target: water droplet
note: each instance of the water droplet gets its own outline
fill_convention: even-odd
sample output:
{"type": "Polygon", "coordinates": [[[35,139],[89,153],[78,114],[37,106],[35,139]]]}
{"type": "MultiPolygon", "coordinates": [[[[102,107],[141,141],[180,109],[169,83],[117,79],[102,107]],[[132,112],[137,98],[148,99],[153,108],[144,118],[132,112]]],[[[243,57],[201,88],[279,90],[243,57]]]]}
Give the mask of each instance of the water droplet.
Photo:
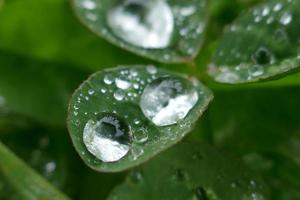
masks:
{"type": "Polygon", "coordinates": [[[82,5],[85,9],[92,10],[96,8],[96,3],[94,1],[88,0],[84,0],[83,2],[82,0],[82,5]]]}
{"type": "Polygon", "coordinates": [[[259,48],[255,53],[254,52],[253,58],[256,64],[261,65],[272,64],[274,61],[274,57],[270,51],[266,48],[264,47],[259,48]]]}
{"type": "Polygon", "coordinates": [[[115,83],[118,88],[122,89],[126,90],[124,89],[129,89],[131,86],[131,84],[126,76],[121,76],[115,79],[115,83]]]}
{"type": "Polygon", "coordinates": [[[91,89],[88,91],[89,95],[92,95],[96,92],[92,89],[91,89]]]}
{"type": "Polygon", "coordinates": [[[124,91],[119,89],[120,90],[116,90],[114,93],[114,98],[118,101],[122,101],[123,100],[125,96],[125,92],[124,91]]]}
{"type": "Polygon", "coordinates": [[[292,20],[292,15],[290,13],[286,12],[281,16],[280,21],[280,23],[283,25],[288,25],[292,20]]]}
{"type": "Polygon", "coordinates": [[[157,72],[157,68],[155,66],[151,65],[150,65],[146,67],[147,72],[151,74],[156,74],[157,72]]]}
{"type": "Polygon", "coordinates": [[[176,123],[180,120],[185,118],[188,113],[194,106],[198,100],[198,92],[190,88],[183,82],[188,80],[186,80],[168,77],[166,76],[157,79],[153,81],[145,88],[141,97],[140,106],[145,116],[158,126],[164,126],[171,125],[176,123]]]}
{"type": "Polygon", "coordinates": [[[273,10],[276,12],[281,10],[283,6],[282,5],[281,3],[278,3],[274,6],[273,10]]]}
{"type": "Polygon", "coordinates": [[[104,83],[108,85],[111,85],[113,83],[114,79],[111,75],[106,75],[104,78],[104,83]]]}
{"type": "Polygon", "coordinates": [[[144,143],[148,141],[148,132],[147,128],[143,127],[142,127],[138,129],[133,136],[135,142],[140,143],[144,143]]]}
{"type": "Polygon", "coordinates": [[[198,200],[208,200],[208,198],[206,192],[202,187],[199,187],[195,189],[195,195],[197,199],[198,200]]]}
{"type": "Polygon", "coordinates": [[[50,174],[55,171],[56,167],[56,163],[52,161],[50,162],[48,162],[45,166],[45,172],[48,174],[50,174]]]}
{"type": "Polygon", "coordinates": [[[255,65],[249,68],[249,74],[254,77],[260,76],[264,74],[264,68],[262,66],[258,65],[255,65]]]}
{"type": "Polygon", "coordinates": [[[104,88],[102,88],[101,91],[101,93],[104,93],[102,94],[106,93],[107,90],[104,88]]]}
{"type": "Polygon", "coordinates": [[[171,40],[172,34],[174,27],[174,21],[172,12],[167,2],[165,1],[154,1],[132,0],[120,0],[118,4],[111,8],[108,14],[107,18],[107,22],[109,26],[116,35],[124,40],[129,43],[133,45],[145,48],[164,48],[168,46],[171,40]]]}
{"type": "Polygon", "coordinates": [[[102,113],[97,116],[95,120],[93,118],[86,123],[83,134],[83,141],[86,146],[88,151],[96,157],[104,162],[114,162],[119,160],[125,156],[128,152],[130,150],[131,140],[130,128],[123,119],[121,119],[118,115],[110,113],[102,113]]]}

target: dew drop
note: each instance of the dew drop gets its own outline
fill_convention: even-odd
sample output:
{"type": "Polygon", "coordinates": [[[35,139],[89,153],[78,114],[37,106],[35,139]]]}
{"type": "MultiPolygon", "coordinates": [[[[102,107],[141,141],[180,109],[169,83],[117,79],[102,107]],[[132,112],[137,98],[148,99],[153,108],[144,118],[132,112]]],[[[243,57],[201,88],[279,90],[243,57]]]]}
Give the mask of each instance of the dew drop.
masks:
{"type": "Polygon", "coordinates": [[[131,144],[131,139],[130,128],[123,119],[121,119],[118,115],[111,113],[102,113],[97,116],[95,120],[93,118],[86,123],[83,134],[83,141],[88,151],[92,154],[97,158],[104,162],[114,162],[119,160],[125,156],[129,152],[131,144]]]}
{"type": "Polygon", "coordinates": [[[286,12],[281,16],[280,21],[280,22],[282,25],[286,25],[290,24],[290,23],[292,20],[292,15],[290,13],[286,12]]]}
{"type": "Polygon", "coordinates": [[[121,0],[109,10],[107,16],[107,21],[108,25],[114,33],[116,35],[125,41],[133,45],[145,48],[164,48],[169,46],[171,40],[172,34],[174,27],[174,21],[172,12],[167,2],[163,0],[152,1],[136,0],[121,0]]]}
{"type": "Polygon", "coordinates": [[[115,83],[118,88],[122,89],[126,90],[124,89],[129,89],[131,86],[131,84],[126,76],[121,76],[115,79],[115,83]]]}
{"type": "Polygon", "coordinates": [[[152,121],[155,125],[160,126],[164,126],[171,125],[176,123],[180,120],[184,119],[190,110],[194,107],[198,100],[198,95],[197,91],[190,88],[183,82],[187,80],[177,78],[173,78],[166,76],[157,79],[153,81],[148,85],[147,85],[142,94],[140,102],[140,106],[142,110],[146,117],[152,121]]]}
{"type": "Polygon", "coordinates": [[[106,75],[104,78],[104,83],[108,85],[111,85],[113,83],[114,79],[111,75],[106,75]]]}
{"type": "Polygon", "coordinates": [[[89,95],[92,95],[96,92],[92,89],[91,89],[88,91],[89,95]]]}
{"type": "Polygon", "coordinates": [[[156,74],[157,72],[157,68],[154,66],[150,65],[146,67],[147,72],[150,74],[156,74]]]}
{"type": "Polygon", "coordinates": [[[114,98],[118,101],[122,101],[124,99],[125,95],[124,91],[119,89],[120,90],[116,90],[114,93],[114,98]]]}

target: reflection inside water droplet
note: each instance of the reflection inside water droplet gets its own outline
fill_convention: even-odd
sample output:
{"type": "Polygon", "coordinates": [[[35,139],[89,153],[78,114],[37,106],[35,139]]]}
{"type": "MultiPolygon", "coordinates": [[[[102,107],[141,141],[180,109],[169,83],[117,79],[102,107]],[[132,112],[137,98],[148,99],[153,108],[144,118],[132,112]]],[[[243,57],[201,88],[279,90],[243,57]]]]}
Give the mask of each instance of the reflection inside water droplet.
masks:
{"type": "Polygon", "coordinates": [[[127,42],[132,44],[136,46],[147,48],[165,48],[169,45],[174,27],[173,16],[172,12],[168,4],[163,0],[143,1],[145,0],[119,0],[108,12],[107,21],[108,25],[115,34],[127,42]]]}
{"type": "Polygon", "coordinates": [[[275,59],[273,54],[266,48],[264,47],[260,47],[253,55],[253,59],[256,64],[260,65],[264,65],[271,64],[273,63],[275,59]]]}
{"type": "Polygon", "coordinates": [[[96,119],[92,119],[87,122],[84,129],[83,136],[83,141],[87,148],[89,152],[99,159],[105,162],[113,162],[119,160],[127,154],[130,149],[131,141],[130,129],[128,125],[120,117],[115,114],[109,113],[103,113],[98,115],[96,119]]]}
{"type": "Polygon", "coordinates": [[[150,119],[152,122],[158,126],[162,126],[171,125],[176,123],[180,120],[186,117],[189,111],[194,107],[198,100],[198,95],[197,91],[191,88],[185,83],[187,80],[176,78],[166,77],[162,77],[153,81],[145,88],[141,97],[140,106],[142,110],[146,117],[150,119]]]}

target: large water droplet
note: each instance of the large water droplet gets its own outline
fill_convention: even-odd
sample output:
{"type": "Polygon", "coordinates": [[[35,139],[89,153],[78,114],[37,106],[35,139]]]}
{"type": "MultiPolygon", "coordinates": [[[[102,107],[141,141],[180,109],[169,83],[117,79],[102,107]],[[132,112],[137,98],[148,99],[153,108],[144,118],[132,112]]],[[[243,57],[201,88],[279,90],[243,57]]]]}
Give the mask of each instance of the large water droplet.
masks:
{"type": "Polygon", "coordinates": [[[143,1],[145,0],[120,0],[109,10],[107,18],[107,22],[109,26],[116,35],[131,44],[142,47],[147,48],[165,48],[169,45],[174,27],[173,16],[172,12],[167,2],[163,0],[143,1]]]}
{"type": "Polygon", "coordinates": [[[158,126],[164,126],[171,125],[176,123],[180,120],[184,119],[188,113],[194,106],[198,100],[198,95],[197,91],[189,88],[185,83],[183,79],[167,77],[165,77],[161,77],[153,81],[145,88],[141,97],[140,106],[145,116],[158,126]]]}
{"type": "Polygon", "coordinates": [[[275,58],[274,57],[272,53],[266,48],[264,47],[260,47],[253,55],[253,59],[256,64],[260,65],[264,65],[271,64],[273,63],[275,58]]]}
{"type": "Polygon", "coordinates": [[[111,113],[102,113],[97,116],[95,120],[93,118],[86,123],[83,134],[83,141],[87,148],[89,152],[99,159],[105,162],[114,162],[119,160],[127,154],[130,149],[131,143],[131,138],[130,129],[126,122],[121,119],[118,115],[111,113]]]}

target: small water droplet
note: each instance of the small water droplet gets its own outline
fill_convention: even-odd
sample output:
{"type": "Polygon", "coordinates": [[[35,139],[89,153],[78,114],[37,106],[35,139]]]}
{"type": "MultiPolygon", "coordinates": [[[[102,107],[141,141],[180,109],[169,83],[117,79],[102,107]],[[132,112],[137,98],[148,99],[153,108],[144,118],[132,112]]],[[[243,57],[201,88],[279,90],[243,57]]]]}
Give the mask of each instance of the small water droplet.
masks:
{"type": "Polygon", "coordinates": [[[118,101],[122,101],[123,100],[125,96],[125,92],[123,90],[119,89],[115,91],[114,94],[114,98],[118,101]]]}
{"type": "Polygon", "coordinates": [[[293,17],[292,16],[290,13],[286,12],[281,16],[280,21],[280,23],[283,25],[287,25],[291,23],[289,22],[291,22],[293,17]]]}
{"type": "Polygon", "coordinates": [[[54,172],[56,168],[56,163],[53,161],[49,162],[45,165],[45,173],[50,174],[54,172]]]}
{"type": "Polygon", "coordinates": [[[104,79],[104,83],[108,85],[111,85],[112,84],[114,80],[113,76],[109,75],[105,75],[104,79]]]}
{"type": "Polygon", "coordinates": [[[88,93],[90,94],[88,95],[92,95],[96,92],[92,89],[89,89],[88,93]]]}
{"type": "Polygon", "coordinates": [[[105,94],[107,91],[105,88],[102,88],[101,91],[101,93],[105,94]]]}
{"type": "Polygon", "coordinates": [[[86,124],[84,129],[83,136],[83,141],[87,148],[89,152],[99,159],[105,162],[114,162],[119,160],[127,154],[130,149],[131,143],[131,138],[130,129],[126,122],[117,115],[110,113],[101,113],[94,119],[89,120],[86,124]]]}
{"type": "Polygon", "coordinates": [[[146,67],[147,72],[150,74],[156,74],[157,72],[157,68],[155,66],[151,65],[150,65],[146,67]]]}
{"type": "Polygon", "coordinates": [[[130,88],[131,87],[131,83],[130,82],[126,76],[119,76],[121,77],[117,77],[115,80],[115,83],[118,88],[125,90],[130,88]]]}
{"type": "Polygon", "coordinates": [[[194,90],[186,85],[184,81],[188,81],[186,80],[168,77],[166,76],[157,79],[148,84],[144,90],[140,102],[140,106],[142,110],[146,117],[150,119],[152,122],[158,126],[164,126],[171,125],[176,123],[180,120],[185,118],[189,111],[194,107],[198,100],[198,93],[194,90]]]}
{"type": "Polygon", "coordinates": [[[122,0],[117,4],[116,4],[109,10],[107,18],[107,23],[111,29],[116,35],[124,40],[129,43],[133,45],[145,48],[164,48],[168,46],[171,40],[172,35],[174,27],[174,21],[172,12],[167,2],[165,1],[152,1],[130,0],[122,0]]]}
{"type": "Polygon", "coordinates": [[[144,143],[148,141],[148,132],[147,128],[143,127],[142,127],[138,129],[133,136],[134,141],[138,143],[144,143]]]}

